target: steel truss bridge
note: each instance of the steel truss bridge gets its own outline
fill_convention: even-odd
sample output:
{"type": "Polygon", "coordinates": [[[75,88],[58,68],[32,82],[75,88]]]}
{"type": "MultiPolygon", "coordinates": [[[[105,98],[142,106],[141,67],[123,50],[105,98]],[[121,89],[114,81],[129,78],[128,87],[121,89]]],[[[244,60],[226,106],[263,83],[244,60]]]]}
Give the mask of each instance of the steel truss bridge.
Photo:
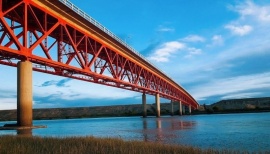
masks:
{"type": "Polygon", "coordinates": [[[183,88],[165,74],[132,48],[95,20],[67,0],[0,0],[0,64],[17,67],[18,61],[30,61],[33,65],[33,70],[41,72],[66,77],[129,90],[152,95],[160,94],[158,96],[174,101],[178,101],[195,109],[199,106],[196,100],[183,88]]]}

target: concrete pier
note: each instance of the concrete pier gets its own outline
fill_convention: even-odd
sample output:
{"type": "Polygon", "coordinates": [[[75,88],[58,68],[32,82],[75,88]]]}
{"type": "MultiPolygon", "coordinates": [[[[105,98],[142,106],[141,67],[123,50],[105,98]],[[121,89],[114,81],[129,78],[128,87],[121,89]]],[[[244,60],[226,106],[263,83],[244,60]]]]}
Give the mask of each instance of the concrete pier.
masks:
{"type": "Polygon", "coordinates": [[[28,61],[19,61],[17,67],[17,126],[32,126],[32,113],[33,115],[32,106],[32,63],[28,61]]]}
{"type": "Polygon", "coordinates": [[[179,105],[179,115],[181,116],[183,113],[182,106],[182,102],[180,100],[179,105]]]}
{"type": "Polygon", "coordinates": [[[159,94],[156,94],[155,98],[156,108],[156,117],[160,117],[160,99],[159,94]]]}
{"type": "Polygon", "coordinates": [[[192,110],[191,109],[191,105],[189,105],[189,114],[191,114],[192,110]]]}
{"type": "Polygon", "coordinates": [[[171,116],[175,115],[174,114],[174,103],[171,99],[171,116]]]}
{"type": "Polygon", "coordinates": [[[143,117],[146,118],[147,116],[147,112],[146,99],[146,94],[144,93],[143,92],[142,99],[143,113],[143,117]]]}
{"type": "Polygon", "coordinates": [[[185,115],[185,105],[182,105],[182,115],[185,115]]]}

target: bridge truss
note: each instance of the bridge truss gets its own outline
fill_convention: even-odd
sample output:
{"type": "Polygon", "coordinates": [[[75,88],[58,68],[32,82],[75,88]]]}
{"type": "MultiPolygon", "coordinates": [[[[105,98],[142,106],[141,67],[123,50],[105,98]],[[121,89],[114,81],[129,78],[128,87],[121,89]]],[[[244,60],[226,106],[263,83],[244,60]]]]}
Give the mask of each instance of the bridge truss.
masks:
{"type": "Polygon", "coordinates": [[[171,79],[139,55],[135,53],[98,27],[91,23],[58,0],[0,0],[0,64],[2,64],[16,67],[18,61],[31,61],[33,64],[33,70],[40,72],[91,82],[153,95],[158,94],[162,97],[175,101],[180,101],[184,104],[193,106],[191,108],[197,108],[198,104],[191,95],[171,79]]]}

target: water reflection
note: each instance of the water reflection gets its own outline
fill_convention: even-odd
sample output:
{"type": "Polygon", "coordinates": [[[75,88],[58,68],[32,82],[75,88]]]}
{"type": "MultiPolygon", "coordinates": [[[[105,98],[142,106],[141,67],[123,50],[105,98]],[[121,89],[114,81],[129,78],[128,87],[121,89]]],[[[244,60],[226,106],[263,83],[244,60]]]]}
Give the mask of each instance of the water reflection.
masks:
{"type": "Polygon", "coordinates": [[[148,141],[148,133],[144,133],[144,130],[147,130],[147,122],[144,118],[143,123],[143,133],[142,131],[144,141],[148,141]]]}
{"type": "Polygon", "coordinates": [[[194,121],[182,121],[181,119],[177,118],[157,118],[155,119],[155,123],[153,123],[153,119],[149,118],[151,119],[143,119],[142,122],[143,129],[142,132],[143,140],[152,142],[152,141],[164,143],[166,140],[181,137],[177,135],[182,133],[181,132],[181,131],[191,129],[196,127],[196,122],[194,121]]]}

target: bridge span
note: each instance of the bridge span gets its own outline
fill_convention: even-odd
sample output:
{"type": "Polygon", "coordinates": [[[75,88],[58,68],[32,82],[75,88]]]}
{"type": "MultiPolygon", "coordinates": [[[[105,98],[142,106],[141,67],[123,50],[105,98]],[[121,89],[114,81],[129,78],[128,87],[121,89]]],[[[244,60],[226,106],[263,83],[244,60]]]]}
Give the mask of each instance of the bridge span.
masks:
{"type": "Polygon", "coordinates": [[[67,0],[0,0],[0,64],[17,67],[18,84],[17,95],[17,108],[18,112],[17,121],[19,126],[32,126],[32,70],[45,73],[76,79],[139,92],[142,93],[143,115],[146,116],[146,94],[155,95],[157,107],[157,116],[160,117],[160,105],[159,96],[181,104],[179,110],[182,115],[182,105],[189,107],[189,110],[198,108],[198,103],[184,88],[179,85],[140,54],[91,17],[67,0]]]}

